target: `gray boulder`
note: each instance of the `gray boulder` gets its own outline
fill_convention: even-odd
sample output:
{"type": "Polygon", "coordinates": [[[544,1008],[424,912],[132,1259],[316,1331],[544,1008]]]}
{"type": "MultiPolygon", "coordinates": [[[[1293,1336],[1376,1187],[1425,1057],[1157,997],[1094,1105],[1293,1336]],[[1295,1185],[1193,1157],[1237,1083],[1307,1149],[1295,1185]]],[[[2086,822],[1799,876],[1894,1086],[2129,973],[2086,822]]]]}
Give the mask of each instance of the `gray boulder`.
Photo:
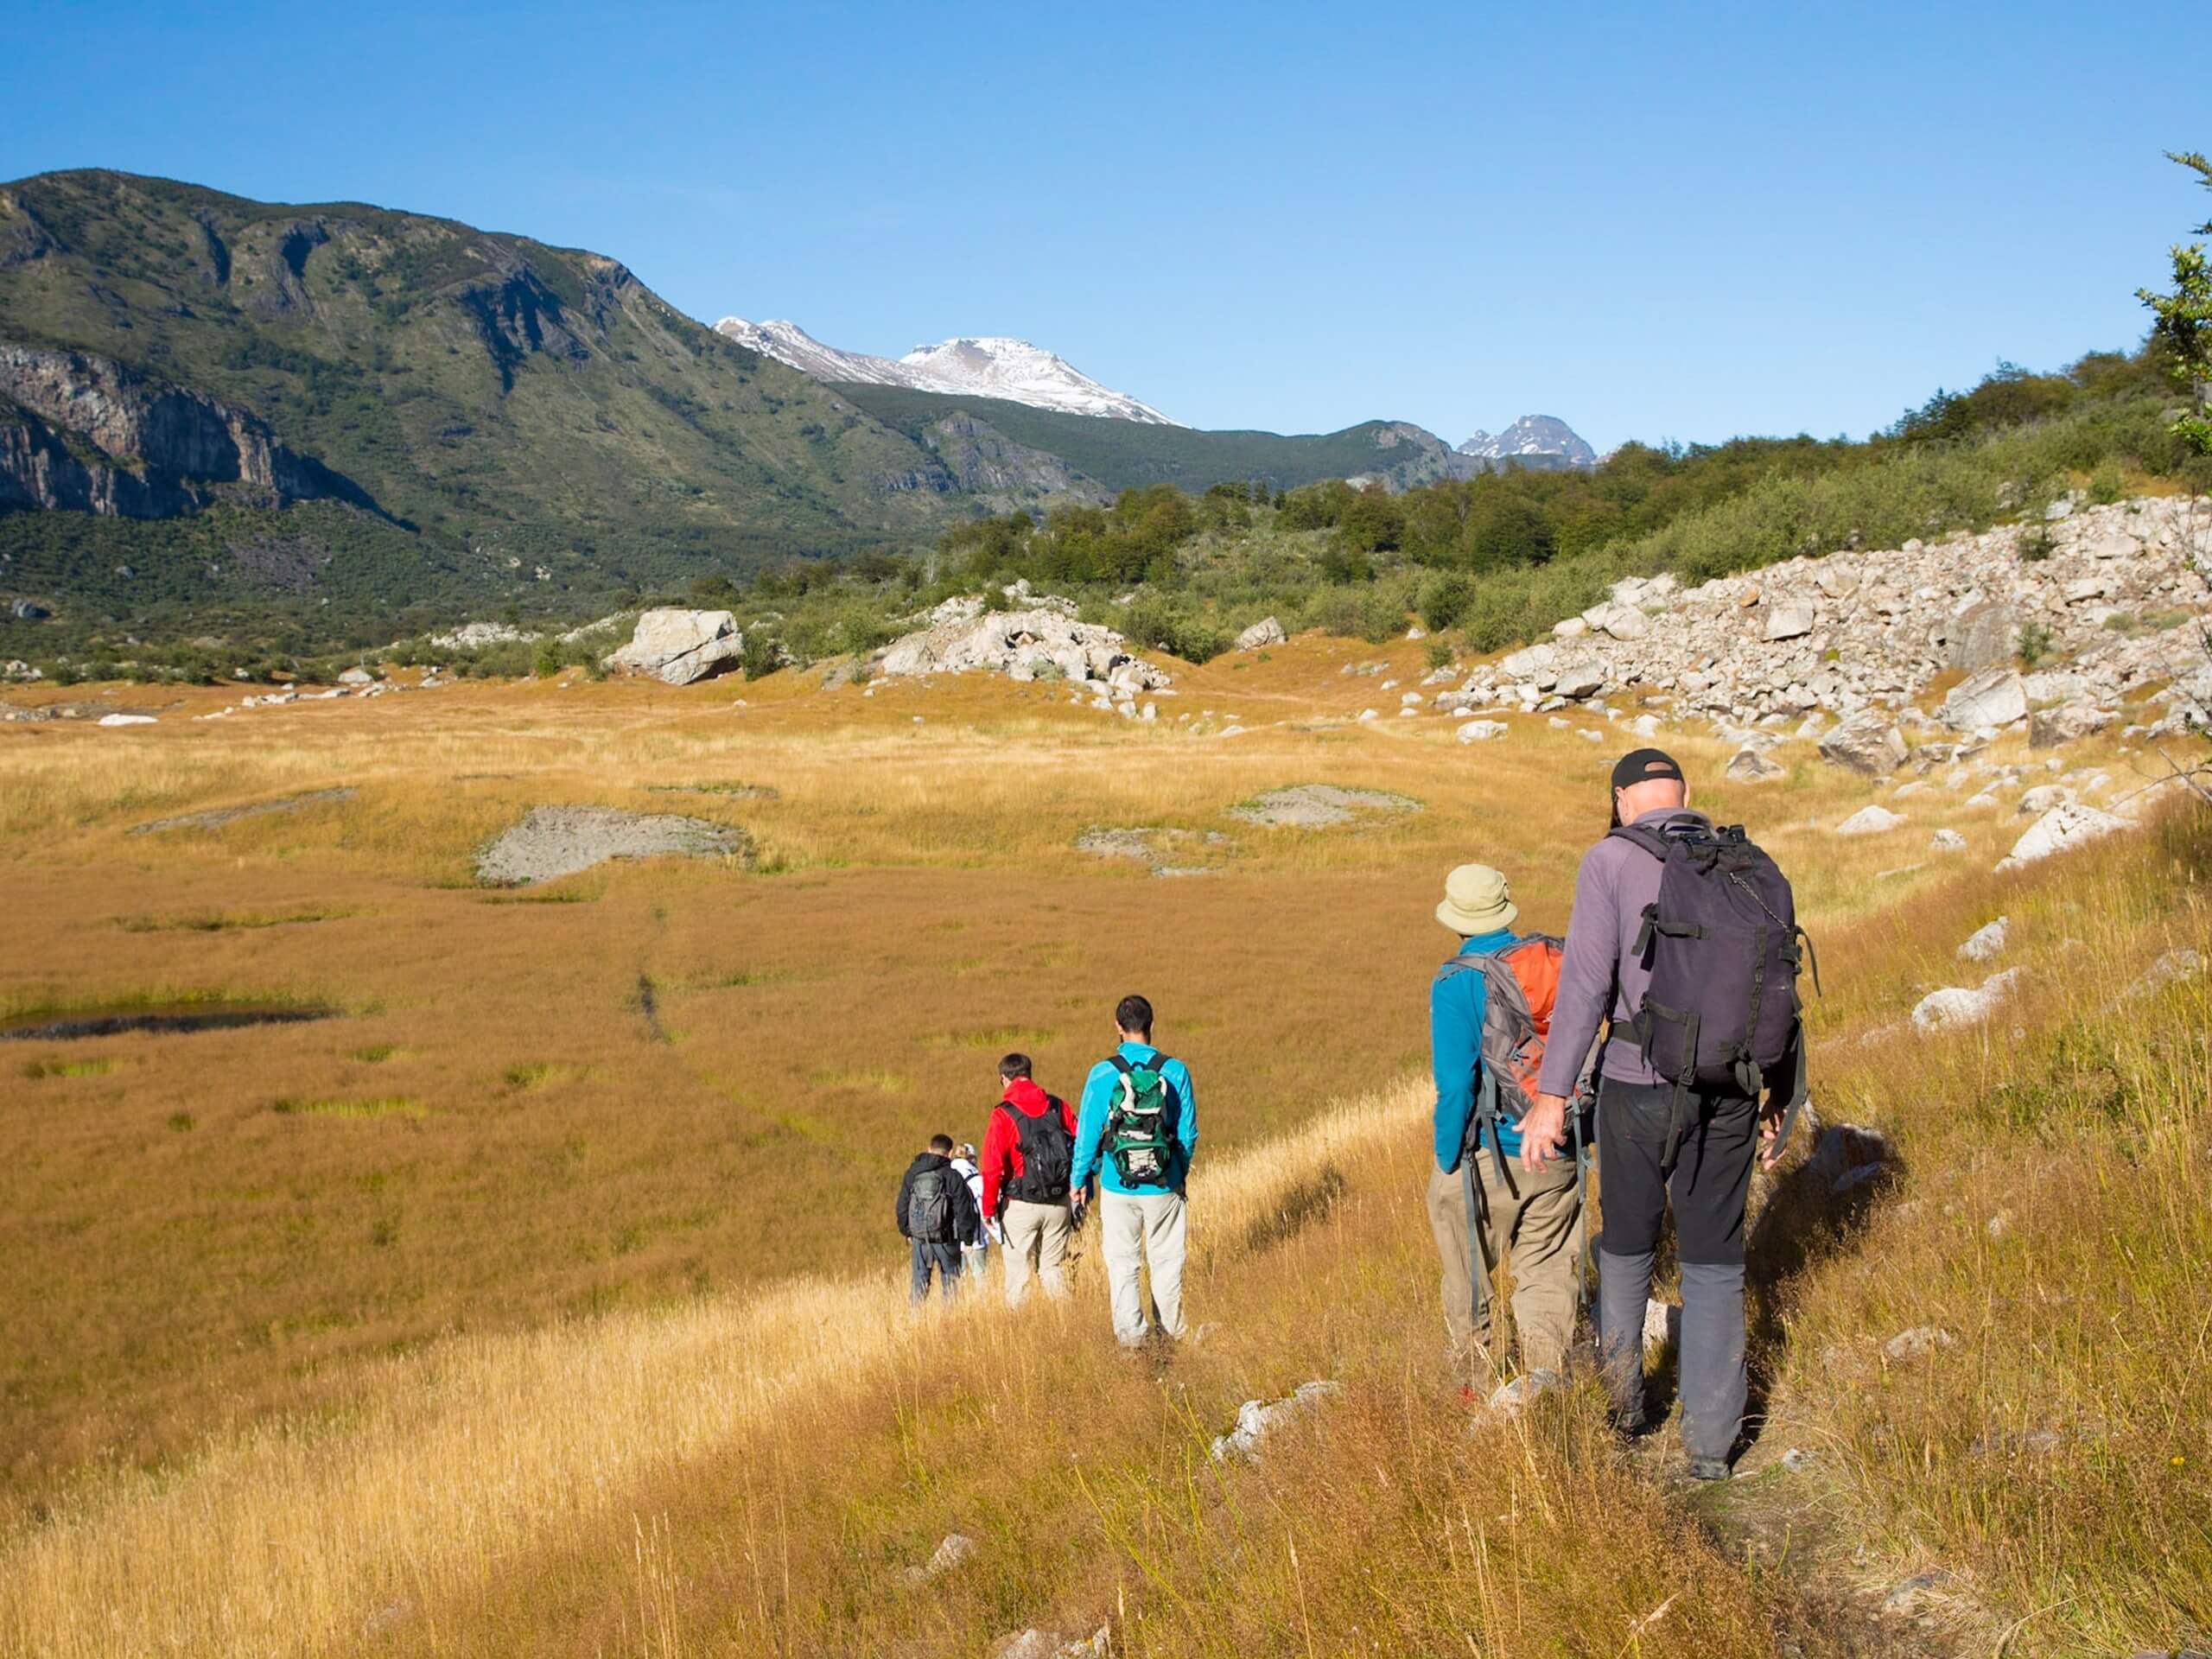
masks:
{"type": "Polygon", "coordinates": [[[1899,828],[1908,821],[1904,816],[1891,812],[1879,805],[1870,804],[1842,820],[1836,827],[1835,833],[1844,836],[1859,836],[1883,833],[1899,828]]]}
{"type": "Polygon", "coordinates": [[[1958,730],[2004,728],[2026,718],[2028,711],[2025,692],[2019,675],[2008,667],[1994,667],[1972,676],[1948,694],[1939,716],[1944,724],[1958,730]]]}
{"type": "Polygon", "coordinates": [[[1845,721],[1820,742],[1819,752],[1824,759],[1869,777],[1887,777],[1904,764],[1908,753],[1904,740],[1894,722],[1881,714],[1868,710],[1845,721]]]}
{"type": "Polygon", "coordinates": [[[1269,616],[1245,629],[1236,638],[1234,647],[1237,652],[1249,651],[1284,643],[1287,636],[1276,617],[1269,616]]]}
{"type": "Polygon", "coordinates": [[[1603,664],[1591,660],[1577,660],[1561,664],[1554,671],[1552,690],[1554,695],[1569,699],[1580,699],[1596,694],[1605,684],[1608,675],[1603,664]]]}
{"type": "Polygon", "coordinates": [[[2050,747],[2088,735],[2109,725],[2114,715],[2088,702],[2071,702],[2055,708],[2035,711],[2030,719],[2029,739],[2031,747],[2050,747]]]}
{"type": "Polygon", "coordinates": [[[2085,805],[2068,804],[2056,806],[2045,813],[2017,841],[2010,855],[2011,861],[2025,864],[2129,827],[2124,819],[2085,805]]]}
{"type": "Polygon", "coordinates": [[[730,612],[662,607],[641,613],[630,642],[605,658],[607,668],[649,675],[672,685],[686,685],[727,671],[738,664],[743,652],[743,639],[730,612]]]}
{"type": "Polygon", "coordinates": [[[2009,930],[2009,917],[2001,915],[1971,934],[1958,948],[1957,956],[1962,959],[1980,963],[1993,959],[2003,950],[2006,944],[2009,930]]]}
{"type": "Polygon", "coordinates": [[[1985,601],[1971,607],[1952,623],[1948,641],[1949,666],[1975,676],[1993,669],[2009,667],[2016,651],[2021,626],[2018,613],[2012,606],[1998,601],[1985,601]]]}
{"type": "Polygon", "coordinates": [[[1787,776],[1788,769],[1754,749],[1746,747],[1741,750],[1731,759],[1725,769],[1725,776],[1731,780],[1744,783],[1761,783],[1777,781],[1787,776]]]}
{"type": "Polygon", "coordinates": [[[1811,632],[1815,624],[1815,608],[1810,603],[1801,601],[1777,601],[1772,605],[1768,615],[1764,637],[1768,642],[1777,642],[1804,636],[1811,632]]]}

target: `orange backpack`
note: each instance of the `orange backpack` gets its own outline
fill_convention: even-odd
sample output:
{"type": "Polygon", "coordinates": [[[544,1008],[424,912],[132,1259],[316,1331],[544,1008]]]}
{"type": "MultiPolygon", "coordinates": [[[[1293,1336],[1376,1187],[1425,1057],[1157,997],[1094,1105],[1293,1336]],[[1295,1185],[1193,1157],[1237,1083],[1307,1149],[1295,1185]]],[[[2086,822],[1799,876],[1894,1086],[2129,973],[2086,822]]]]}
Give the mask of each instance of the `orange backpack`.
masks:
{"type": "Polygon", "coordinates": [[[1533,933],[1497,951],[1461,953],[1443,964],[1436,975],[1439,982],[1461,972],[1480,972],[1486,985],[1477,1110],[1470,1117],[1468,1147],[1472,1150],[1484,1123],[1498,1118],[1516,1124],[1534,1105],[1557,994],[1564,946],[1559,938],[1533,933]]]}

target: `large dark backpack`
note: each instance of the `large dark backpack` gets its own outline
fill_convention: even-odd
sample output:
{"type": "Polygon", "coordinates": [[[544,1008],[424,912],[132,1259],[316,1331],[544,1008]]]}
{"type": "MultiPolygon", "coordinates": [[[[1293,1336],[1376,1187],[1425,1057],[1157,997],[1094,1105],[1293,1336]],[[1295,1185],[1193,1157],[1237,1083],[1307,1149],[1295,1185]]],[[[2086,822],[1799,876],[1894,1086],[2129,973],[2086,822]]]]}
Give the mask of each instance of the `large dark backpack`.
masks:
{"type": "Polygon", "coordinates": [[[1737,826],[1713,828],[1694,820],[1676,820],[1657,827],[1622,826],[1608,832],[1662,861],[1659,898],[1645,909],[1636,949],[1652,972],[1649,988],[1633,1017],[1644,1060],[1675,1092],[1665,1162],[1671,1167],[1695,1091],[1728,1090],[1757,1101],[1770,1093],[1788,1103],[1775,1150],[1786,1140],[1806,1096],[1804,1046],[1796,978],[1809,961],[1819,982],[1808,938],[1796,923],[1791,887],[1772,860],[1737,826]]]}
{"type": "Polygon", "coordinates": [[[947,1243],[955,1240],[955,1200],[950,1185],[963,1179],[949,1164],[916,1173],[910,1185],[908,1208],[908,1233],[912,1239],[925,1243],[947,1243]]]}
{"type": "Polygon", "coordinates": [[[1169,1184],[1175,1148],[1166,1116],[1171,1090],[1163,1073],[1169,1058],[1160,1053],[1147,1061],[1133,1063],[1117,1052],[1108,1058],[1117,1072],[1116,1090],[1103,1133],[1106,1150],[1124,1184],[1133,1186],[1165,1186],[1169,1184]]]}
{"type": "Polygon", "coordinates": [[[1014,1118],[1021,1172],[1001,1188],[1007,1198],[1037,1204],[1058,1204],[1069,1198],[1075,1141],[1065,1123],[1063,1102],[1048,1095],[1046,1110],[1033,1117],[1009,1103],[1002,1108],[1014,1118]]]}

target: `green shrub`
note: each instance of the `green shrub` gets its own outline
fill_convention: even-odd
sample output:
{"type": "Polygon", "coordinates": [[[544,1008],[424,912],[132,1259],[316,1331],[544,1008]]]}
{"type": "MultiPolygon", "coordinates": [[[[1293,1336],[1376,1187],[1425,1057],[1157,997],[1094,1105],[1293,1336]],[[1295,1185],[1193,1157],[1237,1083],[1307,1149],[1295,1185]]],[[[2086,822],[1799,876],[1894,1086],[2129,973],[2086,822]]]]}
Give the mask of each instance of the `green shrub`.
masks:
{"type": "Polygon", "coordinates": [[[1454,572],[1444,572],[1431,577],[1421,585],[1415,607],[1426,626],[1433,632],[1441,632],[1455,625],[1465,611],[1473,588],[1468,576],[1454,572]]]}
{"type": "Polygon", "coordinates": [[[2125,489],[2125,476],[2118,462],[2107,461],[2097,467],[2092,476],[2088,489],[2089,499],[2095,504],[2109,505],[2120,499],[2125,489]]]}
{"type": "Polygon", "coordinates": [[[2053,639],[2050,631],[2040,620],[2030,620],[2022,628],[2018,639],[2018,652],[2020,661],[2031,670],[2050,655],[2053,644],[2053,639]]]}

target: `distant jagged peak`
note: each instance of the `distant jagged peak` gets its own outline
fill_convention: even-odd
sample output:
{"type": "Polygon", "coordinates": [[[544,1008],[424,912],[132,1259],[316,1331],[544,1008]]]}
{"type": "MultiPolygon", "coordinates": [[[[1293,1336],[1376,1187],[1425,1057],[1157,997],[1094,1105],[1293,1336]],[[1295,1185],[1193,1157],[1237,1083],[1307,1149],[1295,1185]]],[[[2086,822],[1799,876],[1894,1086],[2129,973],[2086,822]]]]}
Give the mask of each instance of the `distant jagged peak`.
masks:
{"type": "Polygon", "coordinates": [[[1086,377],[1059,356],[1026,340],[1003,336],[962,336],[915,346],[899,359],[842,350],[819,341],[788,319],[754,322],[731,315],[715,325],[718,333],[823,381],[884,385],[945,394],[992,397],[1059,411],[1157,424],[1179,425],[1157,410],[1086,377]]]}
{"type": "Polygon", "coordinates": [[[1498,461],[1539,455],[1560,457],[1568,467],[1593,467],[1598,459],[1595,449],[1558,417],[1544,415],[1526,415],[1497,435],[1479,430],[1457,448],[1459,454],[1498,461]]]}

